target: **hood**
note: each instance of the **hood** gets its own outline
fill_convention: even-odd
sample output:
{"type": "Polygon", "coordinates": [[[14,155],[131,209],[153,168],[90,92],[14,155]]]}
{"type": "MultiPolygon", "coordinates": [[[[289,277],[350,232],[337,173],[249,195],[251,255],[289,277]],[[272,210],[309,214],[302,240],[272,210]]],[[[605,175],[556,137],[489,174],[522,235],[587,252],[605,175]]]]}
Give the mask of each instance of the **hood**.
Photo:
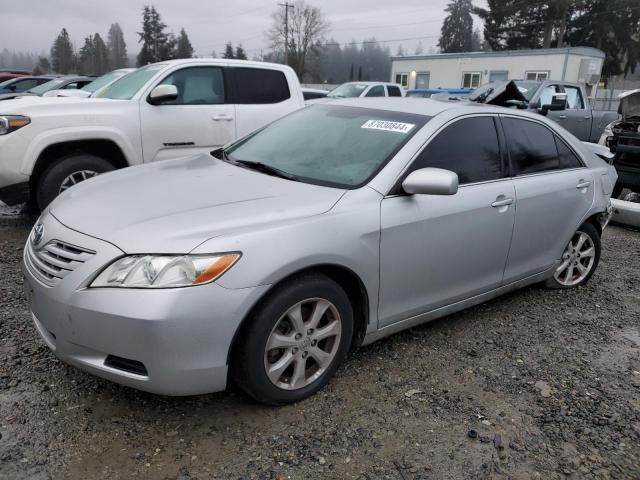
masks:
{"type": "Polygon", "coordinates": [[[81,118],[83,126],[90,122],[95,122],[96,117],[103,114],[122,114],[122,109],[131,104],[130,100],[116,100],[97,98],[71,97],[51,97],[29,96],[14,99],[10,101],[0,102],[0,114],[5,115],[11,114],[26,115],[32,118],[47,118],[52,117],[56,119],[56,124],[51,126],[57,128],[77,124],[76,118],[81,118]]]}
{"type": "Polygon", "coordinates": [[[57,90],[51,90],[43,94],[42,97],[46,98],[47,97],[71,97],[86,98],[90,96],[91,92],[79,89],[59,89],[57,90]]]}
{"type": "Polygon", "coordinates": [[[527,99],[520,91],[517,85],[513,80],[508,82],[496,82],[496,86],[492,89],[487,90],[479,95],[474,92],[470,95],[469,99],[478,103],[507,107],[518,105],[527,104],[527,99]]]}
{"type": "Polygon", "coordinates": [[[33,97],[37,97],[38,96],[27,92],[12,92],[10,93],[4,93],[0,94],[0,101],[5,100],[9,100],[19,98],[33,97]]]}
{"type": "Polygon", "coordinates": [[[619,95],[620,103],[618,112],[622,115],[622,119],[626,120],[633,117],[640,117],[640,89],[637,89],[626,92],[624,92],[619,95]]]}
{"type": "Polygon", "coordinates": [[[344,190],[301,183],[275,177],[229,164],[205,154],[197,156],[127,168],[91,179],[68,190],[51,204],[50,213],[69,228],[109,242],[128,253],[187,253],[210,238],[248,229],[257,229],[326,212],[341,198],[344,190]]]}

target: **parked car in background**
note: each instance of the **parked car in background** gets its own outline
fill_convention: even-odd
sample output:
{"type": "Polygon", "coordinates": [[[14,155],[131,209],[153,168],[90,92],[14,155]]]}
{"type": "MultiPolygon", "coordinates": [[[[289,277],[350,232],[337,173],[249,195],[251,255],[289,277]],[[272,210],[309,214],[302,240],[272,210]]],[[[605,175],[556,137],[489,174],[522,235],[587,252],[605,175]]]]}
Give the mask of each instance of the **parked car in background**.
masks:
{"type": "Polygon", "coordinates": [[[620,100],[619,111],[621,118],[614,121],[605,128],[599,143],[609,148],[614,155],[613,162],[618,174],[618,181],[613,195],[617,198],[625,187],[640,193],[640,90],[633,90],[619,95],[620,100]]]}
{"type": "Polygon", "coordinates": [[[616,180],[615,169],[595,155],[590,148],[546,118],[523,111],[450,102],[366,98],[343,100],[303,108],[211,154],[132,168],[95,178],[65,192],[44,211],[26,244],[24,255],[25,284],[35,327],[46,344],[66,363],[124,385],[164,395],[189,395],[224,390],[230,377],[259,402],[278,405],[296,402],[315,393],[329,381],[351,348],[488,300],[527,285],[544,281],[552,288],[582,287],[596,270],[601,252],[600,236],[610,217],[610,195],[616,180]]]}
{"type": "Polygon", "coordinates": [[[16,69],[0,69],[0,74],[4,74],[5,73],[9,74],[26,75],[31,75],[31,72],[26,70],[16,69]]]}
{"type": "Polygon", "coordinates": [[[22,93],[52,80],[57,77],[51,76],[23,76],[12,79],[0,83],[0,94],[22,93]]]}
{"type": "Polygon", "coordinates": [[[204,152],[243,136],[304,105],[300,84],[291,68],[278,64],[220,59],[184,59],[148,65],[118,79],[94,98],[26,98],[0,104],[0,200],[11,205],[30,199],[42,209],[59,193],[87,178],[112,170],[138,164],[204,152]]]}
{"type": "Polygon", "coordinates": [[[303,87],[302,90],[304,100],[313,100],[322,98],[326,97],[329,92],[330,91],[326,90],[306,88],[303,87]]]}
{"type": "Polygon", "coordinates": [[[0,101],[4,100],[8,100],[20,97],[35,96],[41,96],[50,90],[59,89],[78,89],[83,87],[93,81],[96,77],[86,76],[61,76],[23,92],[16,92],[0,94],[0,101]]]}
{"type": "Polygon", "coordinates": [[[469,99],[475,102],[529,109],[544,115],[557,122],[572,133],[582,141],[597,143],[600,138],[605,127],[618,117],[618,112],[593,110],[589,104],[583,84],[549,80],[545,81],[521,80],[490,82],[479,87],[470,94],[469,99]]]}
{"type": "MultiPolygon", "coordinates": [[[[316,101],[320,102],[342,98],[371,97],[402,97],[406,94],[404,90],[399,84],[382,82],[349,82],[341,85],[329,92],[325,98],[316,101]]],[[[315,103],[313,101],[308,103],[315,103]]]]}
{"type": "Polygon", "coordinates": [[[469,94],[474,90],[470,89],[443,89],[439,88],[433,89],[421,88],[407,91],[406,95],[407,97],[426,98],[431,98],[432,95],[441,94],[449,94],[459,96],[464,96],[469,94]]]}
{"type": "Polygon", "coordinates": [[[74,97],[87,98],[93,95],[99,94],[101,91],[123,76],[136,70],[135,68],[126,68],[122,69],[118,69],[105,74],[97,78],[83,87],[78,89],[58,89],[49,91],[43,94],[43,97],[57,96],[60,97],[74,97]]]}
{"type": "Polygon", "coordinates": [[[4,81],[12,79],[27,76],[30,74],[20,73],[0,72],[0,82],[4,82],[4,81]]]}

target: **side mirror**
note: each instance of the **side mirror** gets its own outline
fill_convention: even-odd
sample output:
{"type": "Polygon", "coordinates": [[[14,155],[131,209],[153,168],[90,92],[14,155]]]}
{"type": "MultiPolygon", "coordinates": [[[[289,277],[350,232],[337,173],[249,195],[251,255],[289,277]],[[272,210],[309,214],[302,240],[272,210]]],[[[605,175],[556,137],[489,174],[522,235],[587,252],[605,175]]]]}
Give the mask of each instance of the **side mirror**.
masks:
{"type": "Polygon", "coordinates": [[[443,169],[429,167],[416,170],[409,174],[402,183],[402,187],[405,192],[409,194],[446,195],[453,195],[457,193],[458,189],[458,175],[454,172],[443,169]]]}
{"type": "Polygon", "coordinates": [[[561,111],[566,109],[567,99],[567,93],[556,93],[552,98],[551,104],[545,104],[541,106],[541,114],[546,115],[550,111],[561,111]]]}
{"type": "Polygon", "coordinates": [[[148,103],[155,105],[159,105],[164,102],[169,101],[176,100],[178,97],[178,91],[176,85],[158,85],[153,89],[149,95],[148,99],[148,103]]]}

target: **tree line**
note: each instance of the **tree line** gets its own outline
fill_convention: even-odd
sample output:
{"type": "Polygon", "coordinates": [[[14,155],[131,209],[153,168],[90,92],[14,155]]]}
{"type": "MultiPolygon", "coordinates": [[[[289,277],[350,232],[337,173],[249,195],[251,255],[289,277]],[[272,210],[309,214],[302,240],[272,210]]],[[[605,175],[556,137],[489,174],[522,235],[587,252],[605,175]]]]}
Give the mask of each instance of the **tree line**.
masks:
{"type": "MultiPolygon", "coordinates": [[[[542,2],[523,0],[486,0],[487,7],[474,6],[471,0],[450,0],[437,46],[442,53],[488,50],[551,48],[570,46],[591,46],[604,51],[606,56],[603,77],[633,72],[640,59],[640,3],[636,0],[549,0],[542,2]],[[484,30],[474,29],[473,14],[483,19],[484,30]]],[[[275,11],[265,35],[267,42],[264,49],[253,55],[252,59],[288,63],[303,81],[313,83],[338,83],[349,80],[388,80],[390,72],[390,47],[373,38],[360,42],[342,44],[328,37],[330,24],[321,9],[300,0],[293,5],[286,22],[282,8],[275,11]]],[[[78,53],[74,49],[67,30],[63,28],[51,47],[50,57],[11,53],[5,49],[0,54],[0,66],[20,67],[29,63],[40,74],[52,69],[58,73],[78,72],[100,74],[112,69],[127,66],[127,46],[120,26],[115,23],[110,26],[106,43],[99,33],[88,35],[78,53]]],[[[170,59],[193,57],[194,49],[184,28],[176,36],[169,30],[154,6],[144,6],[142,10],[142,27],[138,35],[141,46],[135,63],[139,66],[170,59]]],[[[247,59],[247,53],[241,43],[228,42],[220,55],[224,58],[247,59]]],[[[400,44],[395,55],[405,55],[404,47],[400,44]]],[[[423,54],[423,48],[420,42],[413,54],[423,54]]]]}

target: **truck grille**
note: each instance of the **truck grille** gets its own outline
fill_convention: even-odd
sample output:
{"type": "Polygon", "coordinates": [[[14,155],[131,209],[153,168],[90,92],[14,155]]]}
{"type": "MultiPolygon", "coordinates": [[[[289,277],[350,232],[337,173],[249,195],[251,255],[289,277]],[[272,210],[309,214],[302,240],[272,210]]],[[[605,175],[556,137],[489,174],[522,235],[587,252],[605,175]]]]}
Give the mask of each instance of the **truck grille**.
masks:
{"type": "Polygon", "coordinates": [[[28,242],[25,256],[26,264],[30,271],[35,277],[48,286],[55,286],[59,281],[93,256],[95,252],[80,247],[74,246],[58,240],[52,240],[39,249],[35,250],[30,241],[28,242]]]}

